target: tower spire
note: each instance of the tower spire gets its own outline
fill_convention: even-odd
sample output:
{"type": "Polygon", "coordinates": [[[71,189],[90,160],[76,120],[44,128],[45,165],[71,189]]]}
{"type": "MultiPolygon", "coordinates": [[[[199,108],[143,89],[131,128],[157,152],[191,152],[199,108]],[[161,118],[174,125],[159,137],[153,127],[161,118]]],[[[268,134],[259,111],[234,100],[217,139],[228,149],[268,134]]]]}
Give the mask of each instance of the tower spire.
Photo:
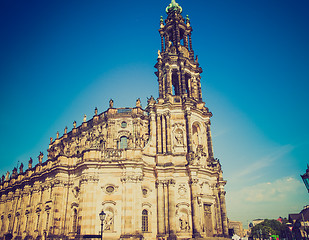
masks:
{"type": "Polygon", "coordinates": [[[184,18],[181,14],[182,12],[182,8],[175,0],[171,0],[170,4],[166,8],[167,17],[164,21],[161,16],[160,23],[160,27],[159,32],[161,36],[161,49],[156,66],[155,67],[159,70],[155,73],[158,77],[159,87],[159,97],[163,99],[170,99],[170,96],[178,96],[177,99],[182,98],[186,102],[191,101],[202,104],[202,100],[200,80],[200,74],[202,70],[199,66],[198,60],[194,58],[194,53],[192,46],[191,34],[192,30],[189,17],[184,18]]]}
{"type": "Polygon", "coordinates": [[[173,12],[176,12],[180,14],[182,13],[182,8],[178,3],[177,4],[175,0],[172,0],[170,4],[166,7],[166,13],[169,14],[173,12]]]}

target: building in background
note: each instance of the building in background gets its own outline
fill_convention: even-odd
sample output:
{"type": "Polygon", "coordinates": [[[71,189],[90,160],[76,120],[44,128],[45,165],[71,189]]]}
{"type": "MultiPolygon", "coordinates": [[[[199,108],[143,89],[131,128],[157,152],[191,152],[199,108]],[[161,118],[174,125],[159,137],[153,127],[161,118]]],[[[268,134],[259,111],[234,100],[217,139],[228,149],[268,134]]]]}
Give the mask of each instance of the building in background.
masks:
{"type": "Polygon", "coordinates": [[[241,238],[245,236],[244,230],[243,227],[242,222],[238,221],[230,221],[229,219],[228,224],[229,231],[231,228],[234,235],[235,234],[240,237],[241,237],[241,238]]]}
{"type": "Polygon", "coordinates": [[[289,214],[288,219],[291,224],[292,224],[291,227],[294,231],[295,233],[295,229],[298,232],[297,228],[298,230],[299,228],[299,232],[303,238],[308,238],[309,228],[309,205],[305,206],[301,212],[296,214],[289,214]]]}
{"type": "Polygon", "coordinates": [[[224,184],[220,162],[214,157],[210,127],[211,114],[202,99],[200,75],[202,71],[192,47],[191,33],[192,29],[189,18],[184,19],[181,14],[183,9],[173,0],[166,9],[167,19],[161,18],[160,23],[161,48],[155,65],[159,88],[159,96],[157,100],[150,96],[146,109],[142,109],[139,98],[134,108],[114,108],[112,99],[107,110],[101,113],[96,110],[93,117],[88,121],[86,115],[81,126],[77,126],[74,121],[72,131],[65,128],[63,136],[58,133],[56,139],[51,139],[48,151],[48,159],[43,162],[43,154],[39,154],[39,163],[33,167],[31,158],[26,168],[22,165],[2,178],[0,186],[0,238],[11,237],[18,239],[42,239],[79,238],[85,235],[101,234],[99,214],[102,210],[107,214],[104,223],[104,239],[160,239],[217,238],[227,236],[228,232],[224,184]]]}

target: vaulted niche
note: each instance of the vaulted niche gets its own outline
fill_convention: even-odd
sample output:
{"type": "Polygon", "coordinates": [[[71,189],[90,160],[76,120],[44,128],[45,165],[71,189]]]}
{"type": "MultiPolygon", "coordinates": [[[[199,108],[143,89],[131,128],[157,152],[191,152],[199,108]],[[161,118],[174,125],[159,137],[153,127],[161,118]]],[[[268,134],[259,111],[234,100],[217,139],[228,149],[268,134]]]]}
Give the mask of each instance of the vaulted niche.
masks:
{"type": "Polygon", "coordinates": [[[194,150],[195,152],[196,150],[196,149],[201,143],[201,132],[200,127],[198,123],[194,123],[192,126],[192,142],[194,150]]]}
{"type": "Polygon", "coordinates": [[[173,91],[173,95],[180,96],[181,91],[180,90],[180,85],[179,78],[177,72],[178,71],[173,71],[172,74],[172,79],[173,91]]]}

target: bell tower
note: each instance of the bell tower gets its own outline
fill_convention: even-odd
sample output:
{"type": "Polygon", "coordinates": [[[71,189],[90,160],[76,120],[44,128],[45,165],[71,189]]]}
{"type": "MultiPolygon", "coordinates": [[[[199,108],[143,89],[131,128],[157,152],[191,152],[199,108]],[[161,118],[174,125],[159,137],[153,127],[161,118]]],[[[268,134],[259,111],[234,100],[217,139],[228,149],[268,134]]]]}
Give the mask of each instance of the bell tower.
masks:
{"type": "Polygon", "coordinates": [[[198,59],[194,55],[191,37],[192,29],[188,15],[185,20],[181,14],[183,9],[174,0],[167,6],[166,11],[168,15],[164,22],[162,15],[160,21],[160,27],[159,31],[161,38],[161,49],[158,53],[158,61],[155,66],[157,70],[156,74],[158,78],[159,86],[159,98],[165,99],[171,96],[179,96],[183,101],[191,101],[195,103],[202,103],[202,97],[200,79],[201,79],[200,74],[202,70],[199,66],[198,59]]]}
{"type": "Polygon", "coordinates": [[[218,159],[214,158],[210,126],[210,119],[213,115],[206,106],[202,99],[201,84],[201,76],[202,70],[198,63],[198,59],[193,50],[191,37],[192,29],[189,17],[183,18],[181,6],[174,0],[166,8],[167,16],[165,20],[161,16],[159,32],[161,39],[161,48],[158,52],[158,57],[155,65],[159,88],[159,97],[155,100],[152,96],[148,101],[146,110],[149,114],[149,142],[143,151],[145,161],[152,162],[155,171],[157,202],[157,239],[168,239],[172,240],[180,238],[211,239],[220,238],[228,235],[227,216],[226,212],[224,187],[226,183],[223,179],[221,165],[218,159]]]}

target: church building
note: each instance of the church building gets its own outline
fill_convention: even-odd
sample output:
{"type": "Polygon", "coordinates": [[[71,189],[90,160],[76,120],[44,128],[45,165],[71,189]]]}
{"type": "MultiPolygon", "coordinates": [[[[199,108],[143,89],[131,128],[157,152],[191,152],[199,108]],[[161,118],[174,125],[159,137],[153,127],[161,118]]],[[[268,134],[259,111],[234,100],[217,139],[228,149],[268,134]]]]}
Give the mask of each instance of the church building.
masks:
{"type": "Polygon", "coordinates": [[[93,117],[88,121],[85,116],[83,123],[78,127],[74,121],[72,130],[65,128],[63,133],[50,141],[47,160],[43,162],[43,154],[40,152],[38,164],[33,165],[31,158],[26,168],[22,165],[2,178],[0,182],[0,239],[81,239],[91,235],[101,236],[101,223],[99,215],[103,210],[106,215],[103,224],[103,239],[224,239],[228,234],[228,230],[224,187],[226,183],[222,176],[221,163],[214,157],[212,144],[210,119],[212,114],[202,101],[201,78],[202,69],[193,50],[191,36],[192,30],[190,19],[181,15],[183,9],[173,0],[166,8],[167,18],[161,17],[159,30],[161,45],[155,66],[158,83],[159,98],[149,97],[147,107],[143,109],[138,98],[134,108],[114,108],[112,99],[107,110],[99,114],[96,108],[93,117]]]}

